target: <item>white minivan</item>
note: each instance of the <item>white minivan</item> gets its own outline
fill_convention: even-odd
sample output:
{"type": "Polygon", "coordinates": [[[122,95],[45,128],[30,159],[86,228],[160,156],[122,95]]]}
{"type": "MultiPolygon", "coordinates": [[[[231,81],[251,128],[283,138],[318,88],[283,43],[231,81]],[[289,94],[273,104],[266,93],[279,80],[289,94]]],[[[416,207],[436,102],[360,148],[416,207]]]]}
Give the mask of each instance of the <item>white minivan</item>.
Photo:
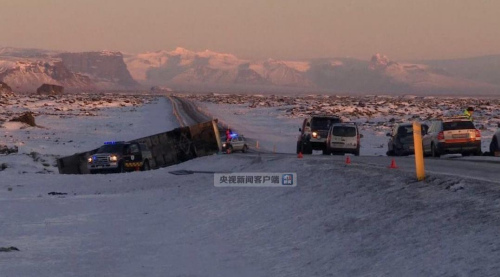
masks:
{"type": "Polygon", "coordinates": [[[357,126],[355,123],[336,123],[338,124],[333,124],[330,128],[326,142],[326,155],[335,154],[340,154],[351,153],[359,157],[360,149],[360,141],[361,135],[357,126]]]}

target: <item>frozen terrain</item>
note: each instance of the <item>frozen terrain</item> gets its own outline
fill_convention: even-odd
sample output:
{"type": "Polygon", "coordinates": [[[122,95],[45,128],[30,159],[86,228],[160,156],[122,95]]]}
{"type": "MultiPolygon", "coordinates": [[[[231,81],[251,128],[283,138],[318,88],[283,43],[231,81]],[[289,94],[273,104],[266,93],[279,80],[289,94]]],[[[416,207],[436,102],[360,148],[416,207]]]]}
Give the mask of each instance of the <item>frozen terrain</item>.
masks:
{"type": "MultiPolygon", "coordinates": [[[[294,154],[241,154],[208,156],[153,171],[103,175],[59,175],[52,163],[55,157],[92,149],[107,140],[125,140],[165,131],[179,126],[167,98],[114,95],[92,100],[93,95],[76,98],[11,98],[2,106],[0,136],[2,144],[19,146],[19,154],[0,155],[0,194],[0,247],[16,246],[20,251],[0,252],[1,276],[494,276],[500,271],[498,232],[499,225],[497,164],[434,159],[426,160],[431,169],[425,182],[415,182],[411,157],[397,159],[400,169],[388,169],[389,157],[353,157],[352,165],[345,165],[343,157],[313,155],[298,160],[294,154]],[[210,172],[297,172],[298,186],[293,188],[221,188],[213,186],[213,174],[172,175],[168,172],[181,169],[210,172]],[[37,124],[44,127],[33,127],[8,121],[13,115],[28,110],[35,112],[37,124]],[[443,174],[450,168],[457,171],[457,175],[443,174]]],[[[223,106],[214,103],[205,105],[204,110],[219,111],[218,118],[253,138],[255,128],[262,126],[264,132],[288,132],[288,126],[293,126],[287,141],[278,136],[261,141],[268,147],[272,144],[287,153],[289,140],[294,144],[301,115],[291,116],[294,104],[256,108],[227,104],[223,106]]],[[[385,142],[384,134],[390,126],[366,123],[364,131],[380,126],[380,133],[373,129],[373,141],[385,142]]],[[[374,117],[394,116],[389,110],[374,117]]]]}
{"type": "Polygon", "coordinates": [[[402,122],[410,122],[415,120],[428,123],[430,119],[445,116],[459,115],[469,106],[475,107],[474,119],[477,128],[481,129],[483,151],[488,151],[492,135],[500,122],[500,100],[495,99],[424,97],[406,96],[402,97],[384,96],[337,96],[313,95],[305,96],[210,94],[202,95],[185,95],[186,98],[196,102],[205,113],[216,118],[221,118],[225,125],[247,136],[259,140],[259,146],[271,150],[275,148],[277,152],[288,153],[294,153],[296,149],[296,139],[304,118],[313,114],[341,116],[344,121],[357,122],[364,137],[361,140],[361,155],[385,155],[387,150],[387,140],[386,133],[391,131],[392,124],[402,122]]]}

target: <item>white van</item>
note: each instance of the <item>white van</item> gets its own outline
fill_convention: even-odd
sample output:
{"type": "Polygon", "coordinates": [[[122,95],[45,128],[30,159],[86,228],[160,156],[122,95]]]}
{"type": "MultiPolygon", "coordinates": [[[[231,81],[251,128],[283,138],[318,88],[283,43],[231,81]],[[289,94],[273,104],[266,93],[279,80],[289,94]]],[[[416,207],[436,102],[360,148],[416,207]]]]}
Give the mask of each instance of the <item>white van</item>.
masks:
{"type": "Polygon", "coordinates": [[[359,157],[360,149],[360,140],[361,136],[358,129],[357,125],[354,123],[338,123],[332,125],[328,133],[328,136],[326,142],[326,148],[327,150],[325,154],[329,155],[332,154],[340,154],[351,153],[359,157]]]}

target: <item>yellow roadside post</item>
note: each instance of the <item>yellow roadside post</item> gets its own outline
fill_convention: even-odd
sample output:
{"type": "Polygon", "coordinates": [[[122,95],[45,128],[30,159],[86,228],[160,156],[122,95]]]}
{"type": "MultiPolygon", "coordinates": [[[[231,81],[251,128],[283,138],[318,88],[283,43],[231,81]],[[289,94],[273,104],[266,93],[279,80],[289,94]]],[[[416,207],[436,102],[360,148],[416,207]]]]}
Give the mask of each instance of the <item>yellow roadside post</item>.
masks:
{"type": "Polygon", "coordinates": [[[416,170],[417,181],[421,181],[425,179],[424,158],[423,160],[422,136],[422,129],[421,124],[415,121],[413,123],[414,149],[416,170]]]}

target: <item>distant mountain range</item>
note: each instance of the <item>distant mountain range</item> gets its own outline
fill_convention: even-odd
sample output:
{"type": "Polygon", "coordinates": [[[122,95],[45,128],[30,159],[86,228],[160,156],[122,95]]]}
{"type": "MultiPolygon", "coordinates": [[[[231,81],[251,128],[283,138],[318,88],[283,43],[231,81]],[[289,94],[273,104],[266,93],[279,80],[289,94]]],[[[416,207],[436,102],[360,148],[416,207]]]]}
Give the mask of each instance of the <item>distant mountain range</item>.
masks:
{"type": "Polygon", "coordinates": [[[409,63],[396,62],[380,54],[373,55],[369,61],[350,58],[329,58],[293,61],[272,59],[261,61],[239,59],[234,55],[209,51],[195,52],[182,48],[178,48],[172,51],[161,51],[136,54],[125,54],[111,51],[72,53],[32,49],[0,48],[0,80],[10,85],[15,90],[32,90],[43,82],[50,82],[63,85],[68,89],[83,90],[128,90],[147,89],[151,87],[166,87],[176,90],[190,91],[257,92],[329,92],[346,94],[373,93],[405,94],[464,95],[474,96],[481,95],[500,95],[500,55],[465,59],[420,61],[409,63]]]}

